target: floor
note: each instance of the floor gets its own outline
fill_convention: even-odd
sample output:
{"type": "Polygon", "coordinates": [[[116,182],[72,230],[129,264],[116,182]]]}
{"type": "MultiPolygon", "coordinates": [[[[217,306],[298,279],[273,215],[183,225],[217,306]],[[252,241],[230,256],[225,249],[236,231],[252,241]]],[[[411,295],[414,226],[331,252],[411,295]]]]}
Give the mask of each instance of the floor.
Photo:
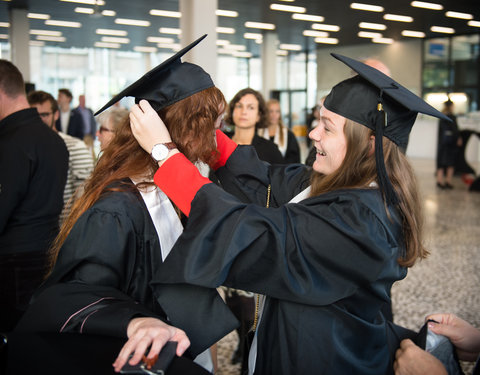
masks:
{"type": "MultiPolygon", "coordinates": [[[[426,215],[426,245],[431,254],[427,259],[418,263],[410,269],[406,278],[396,283],[392,289],[394,320],[398,324],[417,331],[422,325],[427,314],[438,312],[453,312],[480,329],[480,193],[469,193],[467,187],[458,177],[454,182],[454,189],[449,191],[440,190],[436,187],[434,176],[434,160],[412,160],[421,187],[426,215]]],[[[236,333],[232,332],[220,341],[218,348],[219,375],[230,375],[239,374],[239,365],[232,366],[229,361],[236,346],[237,338],[236,333]]],[[[473,365],[466,363],[461,363],[466,375],[471,374],[473,365]]],[[[480,165],[471,165],[479,172],[480,165]]]]}

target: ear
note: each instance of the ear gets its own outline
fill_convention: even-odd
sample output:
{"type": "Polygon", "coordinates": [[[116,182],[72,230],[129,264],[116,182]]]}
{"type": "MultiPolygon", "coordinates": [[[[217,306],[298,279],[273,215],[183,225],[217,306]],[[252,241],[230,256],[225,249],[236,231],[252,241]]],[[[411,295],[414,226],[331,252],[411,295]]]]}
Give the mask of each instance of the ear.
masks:
{"type": "Polygon", "coordinates": [[[373,135],[371,135],[369,141],[370,146],[369,147],[369,151],[368,155],[371,156],[374,154],[375,148],[375,136],[373,135]]]}
{"type": "Polygon", "coordinates": [[[54,121],[57,121],[59,117],[59,111],[57,111],[59,110],[55,111],[54,116],[54,121]]]}

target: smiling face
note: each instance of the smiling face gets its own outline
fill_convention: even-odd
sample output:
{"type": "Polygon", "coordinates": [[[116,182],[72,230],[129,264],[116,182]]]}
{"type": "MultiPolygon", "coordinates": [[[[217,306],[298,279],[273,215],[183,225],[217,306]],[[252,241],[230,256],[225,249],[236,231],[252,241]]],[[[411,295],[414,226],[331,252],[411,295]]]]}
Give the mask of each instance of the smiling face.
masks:
{"type": "Polygon", "coordinates": [[[242,96],[239,101],[235,104],[232,117],[235,125],[237,127],[245,129],[255,127],[256,123],[260,120],[259,108],[259,104],[257,98],[252,94],[247,94],[242,96]]]}
{"type": "Polygon", "coordinates": [[[317,150],[316,159],[313,165],[313,169],[317,172],[326,175],[330,174],[339,168],[345,158],[347,147],[347,141],[344,132],[344,128],[346,119],[343,117],[322,107],[320,111],[320,120],[318,125],[309,133],[309,137],[314,142],[314,146],[317,150]]]}

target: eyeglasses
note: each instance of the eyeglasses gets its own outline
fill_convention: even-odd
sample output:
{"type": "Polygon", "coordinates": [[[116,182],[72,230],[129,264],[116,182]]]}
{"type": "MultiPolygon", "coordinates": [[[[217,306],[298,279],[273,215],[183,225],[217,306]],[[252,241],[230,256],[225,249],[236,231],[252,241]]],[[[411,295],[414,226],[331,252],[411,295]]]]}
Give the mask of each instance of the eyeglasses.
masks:
{"type": "Polygon", "coordinates": [[[39,116],[43,118],[47,117],[53,114],[53,112],[41,112],[43,113],[39,113],[39,116]]]}
{"type": "Polygon", "coordinates": [[[102,126],[99,127],[99,131],[100,133],[107,132],[113,132],[115,131],[102,126]]]}

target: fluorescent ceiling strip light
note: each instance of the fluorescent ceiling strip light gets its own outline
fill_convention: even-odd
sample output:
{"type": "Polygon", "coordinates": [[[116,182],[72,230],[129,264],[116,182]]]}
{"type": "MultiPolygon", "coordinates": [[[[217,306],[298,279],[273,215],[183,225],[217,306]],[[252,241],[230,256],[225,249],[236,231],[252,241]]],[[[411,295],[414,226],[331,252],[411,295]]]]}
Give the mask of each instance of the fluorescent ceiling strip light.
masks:
{"type": "Polygon", "coordinates": [[[476,27],[480,27],[480,21],[476,21],[472,20],[468,22],[468,25],[471,26],[476,27]]]}
{"type": "Polygon", "coordinates": [[[31,40],[30,42],[29,40],[29,45],[34,46],[38,46],[40,47],[45,46],[45,42],[43,41],[31,40]]]}
{"type": "Polygon", "coordinates": [[[312,24],[312,29],[325,31],[329,31],[336,32],[340,30],[340,27],[336,25],[320,24],[314,23],[316,24],[312,24]]]}
{"type": "Polygon", "coordinates": [[[273,30],[275,29],[275,25],[270,23],[266,23],[256,22],[247,21],[246,23],[245,21],[245,27],[252,28],[264,29],[269,30],[273,30]]]}
{"type": "Polygon", "coordinates": [[[470,20],[474,19],[472,14],[457,12],[451,11],[447,11],[445,15],[448,17],[455,18],[470,20]]]}
{"type": "Polygon", "coordinates": [[[28,18],[35,19],[42,19],[47,20],[45,19],[50,19],[50,15],[46,14],[36,13],[28,13],[27,16],[28,18]]]}
{"type": "Polygon", "coordinates": [[[150,36],[146,38],[147,42],[163,44],[173,44],[175,40],[172,38],[158,37],[152,36],[150,36]]]}
{"type": "Polygon", "coordinates": [[[61,0],[59,1],[67,2],[84,4],[93,5],[98,5],[102,6],[105,5],[105,1],[101,0],[61,0]]]}
{"type": "Polygon", "coordinates": [[[48,25],[53,26],[66,27],[79,28],[82,26],[80,22],[65,21],[55,20],[47,19],[49,20],[45,20],[45,24],[48,25]]]}
{"type": "Polygon", "coordinates": [[[237,11],[223,10],[217,9],[215,12],[215,13],[217,16],[230,17],[238,17],[238,13],[237,11]]]}
{"type": "Polygon", "coordinates": [[[280,4],[275,4],[275,3],[270,5],[270,9],[273,10],[290,12],[295,13],[304,13],[306,12],[306,8],[297,6],[286,5],[280,4]]]}
{"type": "Polygon", "coordinates": [[[221,49],[217,49],[217,53],[222,54],[226,54],[233,55],[231,54],[235,51],[231,50],[228,50],[224,48],[219,48],[221,49]]]}
{"type": "Polygon", "coordinates": [[[0,27],[6,27],[6,28],[10,27],[10,23],[8,22],[0,22],[0,27]]]}
{"type": "Polygon", "coordinates": [[[181,34],[181,30],[177,28],[171,28],[161,27],[159,30],[160,33],[171,34],[175,35],[179,35],[181,34]]]}
{"type": "Polygon", "coordinates": [[[381,6],[373,5],[369,4],[357,3],[351,3],[350,6],[352,9],[368,11],[377,12],[383,12],[384,10],[385,9],[381,6]]]}
{"type": "Polygon", "coordinates": [[[308,30],[304,30],[303,33],[304,36],[315,37],[329,37],[329,33],[328,33],[324,31],[308,30]]]}
{"type": "Polygon", "coordinates": [[[0,34],[0,39],[8,39],[8,34],[0,34]]]}
{"type": "Polygon", "coordinates": [[[62,32],[58,31],[48,30],[31,29],[29,34],[36,35],[43,35],[58,36],[62,36],[62,32]]]}
{"type": "Polygon", "coordinates": [[[120,44],[114,43],[99,42],[95,42],[94,45],[95,47],[104,48],[120,48],[121,46],[120,44]]]}
{"type": "Polygon", "coordinates": [[[217,39],[216,44],[218,46],[224,46],[230,44],[230,41],[227,40],[217,39]]]}
{"type": "Polygon", "coordinates": [[[413,22],[413,18],[409,16],[398,15],[392,14],[385,14],[383,17],[385,20],[403,22],[413,22]]]}
{"type": "Polygon", "coordinates": [[[134,26],[139,26],[146,27],[150,26],[150,21],[132,19],[116,18],[114,22],[117,24],[127,25],[134,26]]]}
{"type": "Polygon", "coordinates": [[[276,53],[277,55],[282,56],[288,56],[288,51],[286,50],[277,50],[276,53]]]}
{"type": "Polygon", "coordinates": [[[372,39],[372,42],[382,44],[393,44],[394,42],[394,40],[390,38],[376,38],[372,39]]]}
{"type": "Polygon", "coordinates": [[[317,43],[328,44],[338,44],[338,39],[336,38],[324,38],[318,37],[320,38],[316,38],[313,40],[317,43]]]}
{"type": "Polygon", "coordinates": [[[443,8],[444,7],[440,4],[426,2],[418,1],[412,1],[411,4],[411,6],[421,8],[435,10],[442,10],[443,8]]]}
{"type": "Polygon", "coordinates": [[[37,35],[36,39],[39,40],[47,41],[60,42],[65,42],[66,38],[62,36],[57,36],[41,35],[37,35]]]}
{"type": "Polygon", "coordinates": [[[381,24],[364,22],[360,22],[358,26],[361,28],[371,29],[378,30],[386,30],[386,25],[381,24]]]}
{"type": "Polygon", "coordinates": [[[126,44],[130,43],[130,39],[128,38],[115,37],[107,36],[103,36],[101,39],[102,42],[115,43],[126,44]]]}
{"type": "Polygon", "coordinates": [[[263,37],[263,35],[258,33],[244,33],[244,38],[247,39],[254,39],[254,40],[258,39],[262,39],[263,37]]]}
{"type": "Polygon", "coordinates": [[[161,16],[166,17],[179,18],[181,17],[181,13],[177,11],[169,11],[163,10],[151,9],[149,13],[154,16],[161,16]]]}
{"type": "Polygon", "coordinates": [[[124,30],[106,29],[102,29],[98,28],[100,29],[96,29],[96,34],[103,35],[122,36],[127,36],[128,32],[124,30]]]}
{"type": "Polygon", "coordinates": [[[224,48],[228,50],[243,51],[247,50],[246,49],[246,46],[242,45],[233,44],[229,44],[224,46],[224,48]]]}
{"type": "Polygon", "coordinates": [[[156,47],[142,46],[136,46],[135,45],[134,50],[138,52],[152,53],[157,52],[157,48],[156,47]]]}
{"type": "Polygon", "coordinates": [[[116,12],[113,10],[104,10],[100,13],[104,16],[116,16],[116,12]]]}
{"type": "Polygon", "coordinates": [[[261,39],[255,39],[255,43],[258,44],[263,44],[263,38],[261,39]]]}
{"type": "Polygon", "coordinates": [[[236,57],[247,58],[251,58],[252,56],[253,55],[249,52],[240,52],[236,51],[231,54],[236,57]]]}
{"type": "Polygon", "coordinates": [[[235,30],[234,28],[222,27],[217,27],[216,30],[217,33],[230,34],[235,34],[235,30]]]}
{"type": "Polygon", "coordinates": [[[433,26],[429,29],[433,32],[442,33],[452,34],[456,32],[455,31],[453,28],[437,26],[433,26]]]}
{"type": "Polygon", "coordinates": [[[359,31],[357,35],[362,38],[381,38],[383,35],[381,33],[369,32],[363,31],[359,31]]]}
{"type": "Polygon", "coordinates": [[[425,33],[418,31],[406,30],[404,30],[400,33],[404,36],[409,37],[423,38],[426,36],[425,33]]]}
{"type": "Polygon", "coordinates": [[[279,48],[283,50],[299,51],[303,48],[302,47],[301,45],[293,44],[281,44],[280,43],[279,48]]]}
{"type": "Polygon", "coordinates": [[[157,46],[159,48],[167,49],[178,50],[181,48],[180,44],[176,43],[158,43],[157,46]]]}
{"type": "Polygon", "coordinates": [[[292,15],[292,19],[299,20],[314,22],[323,22],[325,17],[321,16],[305,14],[295,13],[292,15]]]}
{"type": "Polygon", "coordinates": [[[92,8],[77,7],[73,10],[77,13],[89,14],[93,14],[94,13],[94,9],[92,8]]]}

